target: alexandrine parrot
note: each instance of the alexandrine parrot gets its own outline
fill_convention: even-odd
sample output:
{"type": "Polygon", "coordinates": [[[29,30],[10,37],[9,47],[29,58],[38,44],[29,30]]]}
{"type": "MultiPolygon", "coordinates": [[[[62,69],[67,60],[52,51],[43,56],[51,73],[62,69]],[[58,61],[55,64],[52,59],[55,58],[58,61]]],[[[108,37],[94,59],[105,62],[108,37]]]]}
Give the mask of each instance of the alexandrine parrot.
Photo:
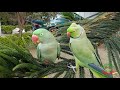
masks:
{"type": "Polygon", "coordinates": [[[70,48],[73,53],[75,59],[76,67],[76,73],[78,72],[79,74],[79,66],[88,68],[93,74],[96,78],[112,78],[112,74],[107,73],[100,65],[97,59],[98,57],[95,56],[97,55],[91,43],[87,37],[85,32],[84,28],[79,25],[75,24],[77,23],[72,23],[68,29],[67,30],[67,36],[70,37],[70,43],[69,41],[70,48]]]}
{"type": "Polygon", "coordinates": [[[32,36],[32,40],[34,44],[37,44],[37,56],[40,62],[47,65],[51,63],[54,63],[58,57],[59,60],[60,54],[60,45],[55,38],[52,33],[47,30],[43,28],[39,28],[41,29],[38,29],[34,31],[32,36]]]}

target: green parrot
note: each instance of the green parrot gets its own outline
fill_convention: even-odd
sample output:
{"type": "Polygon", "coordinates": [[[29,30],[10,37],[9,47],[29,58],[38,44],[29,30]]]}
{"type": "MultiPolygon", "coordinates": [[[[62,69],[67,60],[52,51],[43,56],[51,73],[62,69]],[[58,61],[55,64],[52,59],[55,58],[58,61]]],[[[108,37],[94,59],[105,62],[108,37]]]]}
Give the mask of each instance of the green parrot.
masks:
{"type": "Polygon", "coordinates": [[[52,63],[54,63],[58,57],[59,60],[60,54],[60,45],[55,38],[52,33],[45,29],[41,28],[39,29],[38,29],[34,31],[32,36],[32,40],[34,44],[37,44],[37,56],[40,62],[46,64],[46,65],[52,63]]]}
{"type": "Polygon", "coordinates": [[[94,49],[94,48],[89,40],[86,35],[84,28],[79,25],[75,24],[77,23],[72,23],[68,29],[67,30],[67,35],[70,39],[69,44],[70,48],[73,53],[75,59],[76,67],[76,72],[80,73],[79,72],[79,66],[88,68],[93,74],[96,78],[112,78],[112,74],[109,73],[104,70],[100,65],[97,59],[98,59],[97,55],[94,49]]]}

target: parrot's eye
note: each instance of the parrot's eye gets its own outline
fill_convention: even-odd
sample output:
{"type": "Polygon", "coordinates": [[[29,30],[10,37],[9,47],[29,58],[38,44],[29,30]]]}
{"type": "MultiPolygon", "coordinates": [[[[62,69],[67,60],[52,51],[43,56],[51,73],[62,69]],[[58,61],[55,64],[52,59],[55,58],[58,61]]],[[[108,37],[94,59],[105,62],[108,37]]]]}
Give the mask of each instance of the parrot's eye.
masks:
{"type": "Polygon", "coordinates": [[[39,35],[42,36],[44,34],[42,33],[39,35]]]}

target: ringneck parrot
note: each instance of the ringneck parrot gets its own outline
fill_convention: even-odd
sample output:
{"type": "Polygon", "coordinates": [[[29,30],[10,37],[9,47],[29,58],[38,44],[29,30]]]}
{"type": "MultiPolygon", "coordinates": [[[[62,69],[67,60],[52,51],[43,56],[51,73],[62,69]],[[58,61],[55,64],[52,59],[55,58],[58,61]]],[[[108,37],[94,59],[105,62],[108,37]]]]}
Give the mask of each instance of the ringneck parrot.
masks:
{"type": "Polygon", "coordinates": [[[70,39],[69,44],[70,48],[73,53],[75,59],[76,67],[76,72],[79,72],[79,66],[88,68],[93,74],[96,78],[112,78],[112,74],[109,73],[104,70],[100,65],[97,59],[99,57],[96,57],[96,53],[93,46],[92,45],[89,39],[87,38],[84,28],[79,25],[75,24],[77,23],[73,23],[68,27],[67,31],[67,35],[70,39]]]}
{"type": "Polygon", "coordinates": [[[32,35],[32,40],[34,44],[37,44],[37,56],[40,62],[46,64],[54,63],[58,57],[59,60],[60,54],[60,45],[55,38],[52,33],[47,30],[43,28],[41,28],[36,30],[35,30],[32,35]]]}

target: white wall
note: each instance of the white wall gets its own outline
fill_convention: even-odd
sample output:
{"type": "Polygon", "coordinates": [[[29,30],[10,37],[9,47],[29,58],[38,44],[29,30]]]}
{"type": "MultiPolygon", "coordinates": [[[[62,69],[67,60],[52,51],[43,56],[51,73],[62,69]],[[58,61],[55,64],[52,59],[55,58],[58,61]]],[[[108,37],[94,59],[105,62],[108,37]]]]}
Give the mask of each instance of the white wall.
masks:
{"type": "Polygon", "coordinates": [[[99,12],[76,12],[76,13],[85,18],[86,18],[99,12]]]}

